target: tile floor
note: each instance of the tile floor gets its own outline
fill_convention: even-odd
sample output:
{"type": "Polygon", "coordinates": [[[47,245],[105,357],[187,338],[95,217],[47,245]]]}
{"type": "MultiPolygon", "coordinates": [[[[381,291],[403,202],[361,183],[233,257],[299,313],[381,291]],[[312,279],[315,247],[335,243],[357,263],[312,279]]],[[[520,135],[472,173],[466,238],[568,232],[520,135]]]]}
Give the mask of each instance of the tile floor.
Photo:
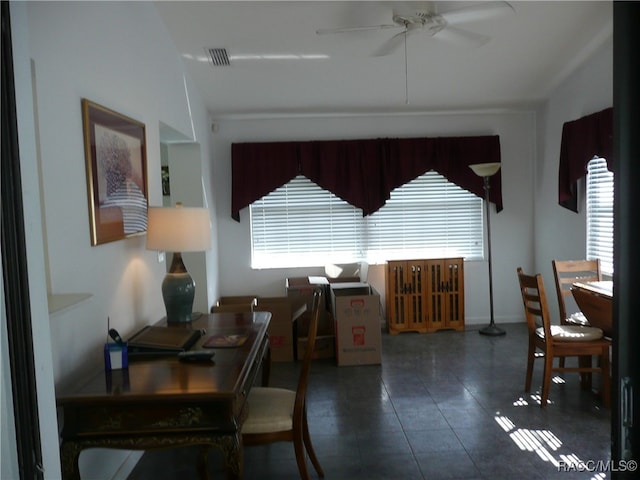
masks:
{"type": "MultiPolygon", "coordinates": [[[[526,324],[502,325],[507,332],[505,337],[488,337],[478,334],[477,329],[468,329],[464,332],[443,331],[432,334],[407,333],[393,336],[383,333],[383,361],[379,366],[336,367],[332,360],[315,361],[312,367],[308,399],[309,424],[313,443],[327,480],[383,479],[387,480],[430,479],[583,479],[601,480],[610,478],[610,473],[577,468],[563,469],[571,460],[605,462],[610,459],[610,411],[601,409],[596,394],[580,389],[577,374],[564,374],[564,383],[552,383],[549,406],[541,410],[534,397],[523,392],[526,355],[526,324]]],[[[186,448],[145,453],[127,480],[197,479],[195,464],[197,450],[186,448]]],[[[245,449],[245,479],[299,479],[292,444],[283,443],[245,449]]],[[[297,364],[274,363],[270,385],[294,388],[297,380],[297,364]]],[[[213,452],[210,461],[212,478],[224,478],[219,453],[213,452]]],[[[534,373],[534,390],[538,390],[541,382],[542,363],[538,361],[534,373]]],[[[312,478],[317,478],[309,462],[312,478]]]]}

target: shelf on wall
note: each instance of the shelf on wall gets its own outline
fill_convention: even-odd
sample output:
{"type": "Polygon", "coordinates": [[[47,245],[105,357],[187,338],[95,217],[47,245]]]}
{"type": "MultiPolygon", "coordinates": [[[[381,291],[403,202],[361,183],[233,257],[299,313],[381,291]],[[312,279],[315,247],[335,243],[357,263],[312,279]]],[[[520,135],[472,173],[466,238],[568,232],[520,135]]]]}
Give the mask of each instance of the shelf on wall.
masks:
{"type": "Polygon", "coordinates": [[[48,308],[49,314],[55,313],[72,306],[80,303],[90,298],[93,294],[85,293],[73,293],[69,294],[48,294],[48,308]]]}

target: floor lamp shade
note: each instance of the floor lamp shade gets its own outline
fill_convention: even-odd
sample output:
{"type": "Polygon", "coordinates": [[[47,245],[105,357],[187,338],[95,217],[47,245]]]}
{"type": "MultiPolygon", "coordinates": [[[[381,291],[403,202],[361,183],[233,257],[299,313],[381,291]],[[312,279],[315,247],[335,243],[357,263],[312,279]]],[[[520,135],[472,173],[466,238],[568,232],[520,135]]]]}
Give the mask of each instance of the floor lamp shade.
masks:
{"type": "Polygon", "coordinates": [[[191,321],[195,289],[195,283],[186,269],[182,259],[182,252],[193,252],[209,250],[211,243],[211,227],[208,209],[204,208],[182,207],[179,203],[175,208],[167,207],[148,207],[148,220],[146,249],[173,252],[173,259],[169,271],[162,282],[162,292],[166,310],[168,323],[187,323],[191,321]]]}
{"type": "Polygon", "coordinates": [[[475,174],[483,178],[483,185],[485,196],[485,213],[487,225],[487,246],[488,258],[490,317],[490,324],[486,327],[480,329],[479,333],[484,335],[495,336],[503,335],[507,332],[495,325],[494,316],[493,296],[492,273],[491,238],[489,199],[489,193],[490,187],[489,180],[491,176],[497,173],[501,166],[499,162],[475,164],[469,166],[475,174]]]}

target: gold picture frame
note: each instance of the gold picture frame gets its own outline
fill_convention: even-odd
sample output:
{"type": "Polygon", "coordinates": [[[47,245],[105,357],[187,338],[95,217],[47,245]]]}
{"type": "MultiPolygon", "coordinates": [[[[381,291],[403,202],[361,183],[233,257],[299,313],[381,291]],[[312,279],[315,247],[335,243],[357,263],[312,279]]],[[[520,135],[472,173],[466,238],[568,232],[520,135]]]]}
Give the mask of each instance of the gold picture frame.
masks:
{"type": "Polygon", "coordinates": [[[91,245],[94,246],[145,233],[147,225],[148,187],[145,130],[145,124],[83,98],[82,111],[91,238],[91,245]]]}

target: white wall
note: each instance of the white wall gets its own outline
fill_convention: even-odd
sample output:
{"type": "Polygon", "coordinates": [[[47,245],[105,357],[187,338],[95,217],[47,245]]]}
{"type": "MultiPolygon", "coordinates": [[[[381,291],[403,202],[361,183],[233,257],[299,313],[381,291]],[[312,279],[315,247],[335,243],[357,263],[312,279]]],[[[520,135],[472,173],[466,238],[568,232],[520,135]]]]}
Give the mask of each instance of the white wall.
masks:
{"type": "MultiPolygon", "coordinates": [[[[37,296],[35,341],[47,347],[36,351],[38,357],[49,352],[49,358],[39,358],[39,365],[49,377],[39,378],[38,398],[49,402],[49,408],[41,418],[49,424],[43,432],[43,447],[55,457],[46,462],[47,478],[59,477],[58,438],[53,401],[54,385],[75,382],[88,372],[102,367],[102,345],[106,339],[107,318],[125,337],[144,325],[158,320],[165,314],[160,289],[166,265],[158,263],[156,252],[146,251],[144,235],[94,247],[90,246],[88,205],[80,101],[84,97],[146,124],[149,200],[152,205],[162,205],[160,166],[160,124],[169,126],[200,145],[204,176],[209,179],[211,143],[208,115],[198,94],[184,74],[183,63],[151,2],[31,2],[11,6],[26,11],[27,16],[14,28],[22,28],[28,36],[15,60],[24,67],[32,57],[35,68],[38,134],[33,133],[33,119],[30,128],[31,149],[21,150],[23,165],[32,175],[26,181],[25,196],[30,247],[40,253],[29,259],[34,262],[31,282],[41,286],[37,296]],[[47,315],[45,261],[49,263],[51,289],[53,293],[85,292],[92,295],[90,299],[52,315],[47,315]],[[35,147],[39,140],[42,188],[39,192],[35,147]],[[43,195],[44,219],[41,223],[39,194],[43,195]],[[46,237],[45,248],[38,230],[42,224],[46,237]]],[[[80,456],[82,478],[113,478],[127,452],[89,450],[80,456]]],[[[217,296],[217,248],[216,244],[206,258],[208,277],[207,293],[213,298],[217,296]]],[[[204,188],[203,202],[215,212],[211,182],[198,180],[197,187],[204,188]]],[[[31,105],[18,99],[19,117],[29,118],[31,105]]],[[[31,94],[28,78],[22,82],[31,94]]]]}
{"type": "MultiPolygon", "coordinates": [[[[231,143],[236,142],[342,139],[388,137],[499,135],[502,155],[502,181],[504,210],[496,215],[493,207],[491,221],[493,246],[494,304],[496,322],[522,322],[521,306],[515,274],[518,265],[526,267],[533,265],[533,236],[532,223],[533,175],[535,156],[535,114],[531,111],[521,110],[509,112],[492,112],[408,115],[276,118],[262,119],[216,119],[220,127],[214,137],[214,173],[219,229],[220,255],[220,292],[224,295],[246,294],[269,295],[285,295],[285,277],[322,274],[322,269],[282,269],[254,270],[250,268],[251,255],[248,210],[242,211],[240,224],[231,219],[231,143]]],[[[466,323],[470,325],[487,323],[489,319],[487,261],[465,263],[466,323]]],[[[381,294],[384,305],[384,265],[370,267],[369,281],[381,294]]]]}
{"type": "MultiPolygon", "coordinates": [[[[613,48],[612,39],[608,40],[588,61],[579,68],[551,94],[550,98],[539,111],[538,144],[539,157],[536,168],[535,207],[535,263],[531,266],[543,275],[547,289],[554,293],[553,273],[551,263],[552,259],[578,259],[586,257],[586,205],[584,195],[584,182],[579,182],[579,210],[577,214],[558,205],[558,173],[562,128],[564,123],[613,106],[613,48]]],[[[558,307],[555,301],[549,302],[553,319],[558,317],[558,307]]]]}
{"type": "MultiPolygon", "coordinates": [[[[53,383],[63,383],[101,365],[101,344],[105,341],[107,315],[124,335],[164,315],[160,287],[166,265],[158,264],[156,253],[144,250],[144,236],[90,248],[80,98],[85,97],[146,123],[150,204],[162,204],[160,173],[160,122],[201,144],[204,202],[213,212],[213,250],[206,255],[208,302],[223,294],[254,293],[262,295],[282,295],[285,277],[321,273],[312,269],[251,271],[248,216],[243,210],[240,224],[230,219],[230,146],[232,142],[319,139],[499,134],[502,142],[504,212],[492,215],[495,309],[497,322],[523,321],[515,277],[515,267],[541,270],[550,281],[550,258],[585,255],[574,246],[584,241],[584,214],[576,215],[557,206],[557,166],[562,123],[611,105],[612,92],[610,43],[557,90],[537,115],[529,111],[393,116],[248,119],[218,119],[219,130],[212,141],[206,112],[200,98],[183,73],[181,61],[151,2],[12,2],[13,29],[19,34],[14,57],[22,83],[18,83],[18,120],[29,122],[32,111],[28,70],[31,57],[35,66],[44,203],[46,246],[43,256],[36,157],[36,134],[28,122],[20,126],[30,269],[39,387],[40,417],[47,478],[56,478],[59,467],[57,429],[53,407],[53,383]],[[89,292],[92,299],[51,316],[46,316],[45,261],[50,262],[51,284],[54,293],[89,292]]],[[[467,324],[485,324],[488,319],[487,262],[468,262],[466,268],[467,324]]],[[[81,458],[82,473],[93,479],[112,478],[123,458],[114,452],[86,453],[81,458]]],[[[380,267],[373,267],[369,280],[382,292],[385,286],[380,267]]],[[[3,377],[8,376],[8,366],[2,362],[3,377]]],[[[2,408],[3,433],[7,412],[2,408]]]]}

